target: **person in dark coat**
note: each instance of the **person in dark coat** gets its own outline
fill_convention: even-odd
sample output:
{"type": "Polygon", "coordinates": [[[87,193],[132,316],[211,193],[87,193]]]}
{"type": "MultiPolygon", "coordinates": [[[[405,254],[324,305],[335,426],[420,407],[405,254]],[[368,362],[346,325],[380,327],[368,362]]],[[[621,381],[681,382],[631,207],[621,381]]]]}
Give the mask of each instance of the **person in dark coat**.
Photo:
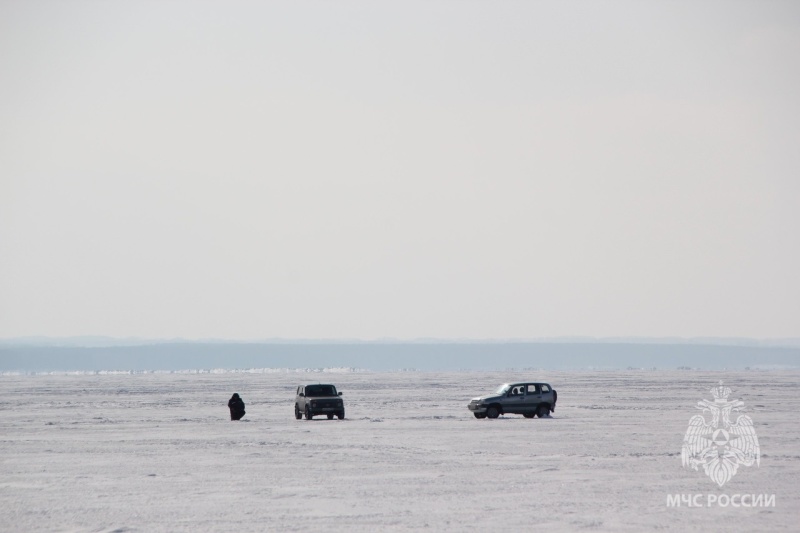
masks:
{"type": "Polygon", "coordinates": [[[240,420],[245,414],[245,405],[243,401],[240,397],[238,393],[234,393],[228,403],[230,411],[231,420],[240,420]]]}

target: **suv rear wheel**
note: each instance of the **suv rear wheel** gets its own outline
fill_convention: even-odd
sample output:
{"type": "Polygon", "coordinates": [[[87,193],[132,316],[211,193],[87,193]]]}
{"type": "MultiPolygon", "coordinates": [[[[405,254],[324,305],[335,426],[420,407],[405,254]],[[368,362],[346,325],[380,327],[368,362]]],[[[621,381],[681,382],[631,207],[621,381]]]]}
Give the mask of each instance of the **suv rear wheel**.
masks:
{"type": "Polygon", "coordinates": [[[539,418],[543,418],[548,416],[549,414],[549,408],[546,404],[541,404],[537,409],[536,413],[539,418]]]}

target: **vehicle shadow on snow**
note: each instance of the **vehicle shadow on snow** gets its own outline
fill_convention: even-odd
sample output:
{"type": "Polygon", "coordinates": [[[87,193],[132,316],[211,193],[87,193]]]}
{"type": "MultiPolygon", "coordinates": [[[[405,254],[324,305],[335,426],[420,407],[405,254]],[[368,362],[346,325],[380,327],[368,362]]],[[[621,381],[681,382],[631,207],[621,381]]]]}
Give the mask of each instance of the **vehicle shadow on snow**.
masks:
{"type": "Polygon", "coordinates": [[[480,419],[482,421],[487,421],[494,422],[502,420],[557,420],[559,417],[554,417],[549,415],[545,417],[537,417],[529,419],[521,416],[509,415],[500,415],[497,419],[492,419],[488,418],[480,419]]]}

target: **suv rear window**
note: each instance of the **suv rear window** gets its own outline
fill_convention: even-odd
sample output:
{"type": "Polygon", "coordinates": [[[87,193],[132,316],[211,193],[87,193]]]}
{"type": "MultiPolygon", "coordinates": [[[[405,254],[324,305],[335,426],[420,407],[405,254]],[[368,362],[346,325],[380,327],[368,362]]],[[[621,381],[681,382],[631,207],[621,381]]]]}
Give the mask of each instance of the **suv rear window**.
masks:
{"type": "Polygon", "coordinates": [[[542,394],[543,393],[551,392],[550,391],[550,389],[548,385],[541,385],[542,394]]]}

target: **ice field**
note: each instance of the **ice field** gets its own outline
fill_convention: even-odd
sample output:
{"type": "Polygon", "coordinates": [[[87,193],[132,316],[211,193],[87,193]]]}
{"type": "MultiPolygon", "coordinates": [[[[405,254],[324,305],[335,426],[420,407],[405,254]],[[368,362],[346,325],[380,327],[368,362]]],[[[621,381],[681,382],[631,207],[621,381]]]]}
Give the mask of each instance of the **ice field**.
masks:
{"type": "Polygon", "coordinates": [[[0,375],[0,531],[299,531],[310,532],[408,530],[453,531],[721,531],[797,531],[800,518],[800,441],[798,371],[675,371],[471,372],[320,372],[300,371],[150,374],[0,375]],[[757,431],[761,453],[760,466],[744,467],[721,489],[702,473],[681,466],[681,444],[698,400],[711,398],[709,389],[722,379],[744,403],[757,431]],[[558,406],[551,419],[527,419],[514,414],[494,420],[476,420],[465,408],[470,399],[514,379],[550,382],[558,392],[558,406]],[[334,383],[345,394],[346,420],[294,420],[293,393],[298,383],[334,383]],[[775,507],[667,506],[667,495],[775,495],[775,507]],[[230,422],[226,403],[234,391],[247,403],[244,421],[230,422]]]}

